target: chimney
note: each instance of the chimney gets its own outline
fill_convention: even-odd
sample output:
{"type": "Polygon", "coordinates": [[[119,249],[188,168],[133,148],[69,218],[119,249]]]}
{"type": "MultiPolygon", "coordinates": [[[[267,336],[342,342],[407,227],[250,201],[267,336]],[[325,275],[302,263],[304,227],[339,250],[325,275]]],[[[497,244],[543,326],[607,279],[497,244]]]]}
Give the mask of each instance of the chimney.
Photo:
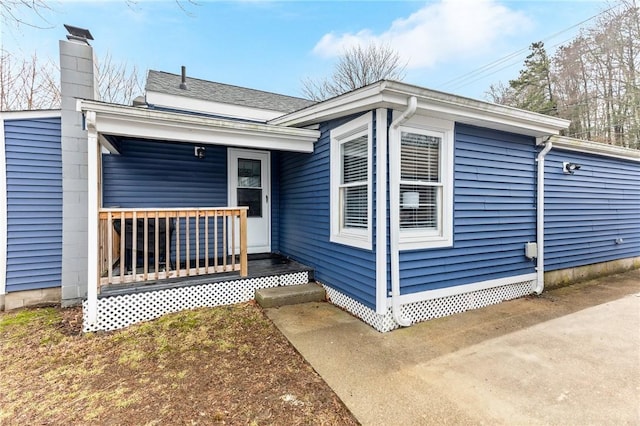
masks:
{"type": "Polygon", "coordinates": [[[186,78],[186,66],[182,65],[184,66],[181,66],[181,78],[180,89],[185,90],[187,89],[186,78]]]}
{"type": "Polygon", "coordinates": [[[76,111],[76,99],[98,99],[97,69],[93,49],[88,42],[94,39],[88,30],[66,25],[68,33],[67,40],[59,40],[60,58],[62,177],[63,197],[62,213],[63,217],[62,230],[63,241],[61,286],[63,306],[72,305],[87,295],[87,269],[88,235],[87,214],[88,208],[87,133],[83,128],[83,120],[82,113],[76,111]]]}
{"type": "Polygon", "coordinates": [[[64,26],[67,30],[69,34],[66,36],[69,41],[75,41],[89,45],[88,40],[94,40],[89,30],[64,24],[64,26]]]}

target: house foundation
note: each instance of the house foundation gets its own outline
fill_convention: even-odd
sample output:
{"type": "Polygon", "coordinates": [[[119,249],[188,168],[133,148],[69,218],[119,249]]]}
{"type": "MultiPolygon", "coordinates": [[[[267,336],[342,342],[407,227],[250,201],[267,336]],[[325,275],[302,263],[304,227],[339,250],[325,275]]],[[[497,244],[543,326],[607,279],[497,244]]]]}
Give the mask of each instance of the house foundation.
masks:
{"type": "Polygon", "coordinates": [[[636,257],[621,259],[582,266],[557,270],[553,271],[545,272],[544,276],[545,284],[545,289],[549,289],[561,287],[582,281],[586,281],[597,278],[609,275],[626,272],[635,269],[640,269],[640,256],[636,257]]]}
{"type": "Polygon", "coordinates": [[[5,295],[0,295],[0,310],[10,311],[11,310],[29,307],[33,307],[47,305],[60,305],[61,301],[61,289],[58,287],[54,288],[21,291],[9,293],[5,295]]]}

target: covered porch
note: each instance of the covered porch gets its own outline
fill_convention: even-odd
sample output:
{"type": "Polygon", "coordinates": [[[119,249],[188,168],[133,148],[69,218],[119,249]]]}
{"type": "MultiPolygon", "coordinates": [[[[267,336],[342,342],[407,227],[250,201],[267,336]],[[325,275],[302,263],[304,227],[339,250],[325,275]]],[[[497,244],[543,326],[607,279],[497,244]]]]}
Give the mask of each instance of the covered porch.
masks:
{"type": "Polygon", "coordinates": [[[278,285],[305,284],[312,275],[310,269],[282,258],[271,258],[270,240],[253,247],[253,253],[263,253],[262,258],[250,257],[252,240],[260,232],[271,234],[271,211],[278,206],[271,203],[269,153],[276,151],[311,152],[320,132],[243,121],[130,107],[80,100],[77,109],[83,112],[88,136],[88,238],[87,299],[85,303],[85,330],[113,329],[124,325],[117,319],[104,319],[113,314],[107,306],[127,300],[126,311],[148,311],[142,316],[135,314],[136,321],[154,318],[161,312],[239,302],[252,299],[255,289],[278,285]],[[247,194],[253,192],[238,185],[238,173],[234,176],[227,163],[239,170],[239,160],[231,154],[241,152],[247,163],[257,162],[253,153],[266,153],[266,172],[262,172],[255,204],[247,194]],[[137,148],[150,158],[145,162],[134,156],[137,148]],[[163,152],[163,161],[155,161],[152,152],[163,152]],[[159,301],[163,307],[148,308],[159,301]]]}

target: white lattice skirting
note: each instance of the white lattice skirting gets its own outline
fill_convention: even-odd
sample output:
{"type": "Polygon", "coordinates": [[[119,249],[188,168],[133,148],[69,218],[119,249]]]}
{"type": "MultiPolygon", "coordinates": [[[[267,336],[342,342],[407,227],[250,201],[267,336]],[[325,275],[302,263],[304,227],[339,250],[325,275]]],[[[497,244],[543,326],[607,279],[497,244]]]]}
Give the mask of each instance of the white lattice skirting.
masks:
{"type": "Polygon", "coordinates": [[[116,330],[140,322],[154,319],[166,314],[183,310],[201,307],[210,307],[234,304],[252,300],[256,289],[279,286],[304,284],[308,282],[308,272],[304,271],[288,274],[236,280],[181,287],[100,298],[97,302],[97,324],[89,324],[87,317],[87,300],[83,304],[83,328],[84,332],[116,330]]]}
{"type": "MultiPolygon", "coordinates": [[[[484,307],[532,294],[536,284],[536,280],[525,280],[474,291],[443,297],[409,303],[401,306],[402,317],[409,319],[412,324],[484,307]]],[[[329,299],[332,303],[346,310],[381,332],[387,332],[400,327],[394,319],[390,306],[384,315],[377,314],[374,310],[334,289],[323,284],[329,299]]]]}

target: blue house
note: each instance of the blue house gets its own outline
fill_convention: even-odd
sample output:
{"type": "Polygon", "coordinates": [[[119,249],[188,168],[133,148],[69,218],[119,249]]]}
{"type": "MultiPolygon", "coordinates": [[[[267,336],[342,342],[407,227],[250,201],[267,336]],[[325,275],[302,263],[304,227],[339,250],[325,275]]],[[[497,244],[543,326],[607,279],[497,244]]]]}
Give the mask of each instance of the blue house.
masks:
{"type": "Polygon", "coordinates": [[[314,279],[325,288],[329,301],[346,309],[381,332],[543,291],[545,282],[560,283],[591,274],[640,267],[640,152],[558,136],[569,124],[565,120],[431,90],[397,81],[381,81],[317,104],[307,100],[201,80],[182,75],[149,71],[145,97],[126,107],[95,100],[95,70],[91,46],[81,40],[61,41],[62,110],[2,113],[0,125],[0,202],[5,208],[0,219],[0,301],[8,309],[36,302],[84,303],[84,330],[111,330],[177,310],[249,301],[257,288],[302,284],[314,279]]]}

